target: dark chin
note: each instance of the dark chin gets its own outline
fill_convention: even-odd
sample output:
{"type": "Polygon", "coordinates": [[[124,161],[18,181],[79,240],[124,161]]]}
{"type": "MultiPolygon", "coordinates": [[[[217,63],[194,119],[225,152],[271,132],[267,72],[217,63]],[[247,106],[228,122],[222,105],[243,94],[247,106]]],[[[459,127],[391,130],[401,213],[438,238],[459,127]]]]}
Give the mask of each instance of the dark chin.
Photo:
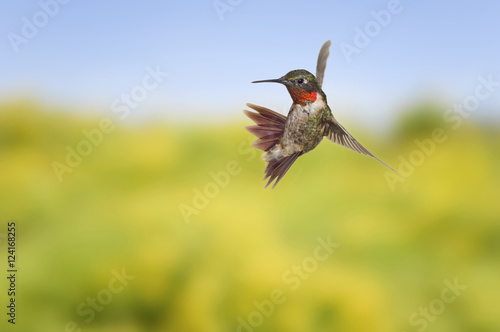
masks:
{"type": "Polygon", "coordinates": [[[289,86],[287,85],[286,87],[291,97],[294,101],[295,102],[299,99],[300,91],[299,93],[298,88],[291,85],[289,86]]]}

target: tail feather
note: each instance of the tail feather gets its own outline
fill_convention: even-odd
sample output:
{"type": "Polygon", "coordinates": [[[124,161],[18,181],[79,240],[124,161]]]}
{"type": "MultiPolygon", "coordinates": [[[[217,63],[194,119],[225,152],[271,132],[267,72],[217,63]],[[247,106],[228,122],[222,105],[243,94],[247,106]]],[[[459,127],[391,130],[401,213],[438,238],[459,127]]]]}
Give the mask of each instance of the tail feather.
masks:
{"type": "Polygon", "coordinates": [[[258,138],[253,144],[254,147],[264,151],[269,151],[276,144],[283,133],[285,127],[286,117],[267,108],[251,104],[246,105],[258,112],[259,113],[252,112],[245,110],[244,113],[258,125],[248,126],[245,128],[258,138]]]}
{"type": "MultiPolygon", "coordinates": [[[[251,104],[247,104],[247,106],[258,112],[256,113],[245,110],[244,113],[257,124],[255,125],[246,127],[247,130],[258,138],[252,145],[257,148],[264,151],[269,151],[276,145],[283,134],[285,127],[286,117],[267,108],[251,104]]],[[[287,172],[300,155],[302,155],[302,152],[298,152],[294,154],[286,157],[279,156],[281,157],[271,156],[274,158],[280,158],[271,160],[267,164],[265,172],[266,176],[264,180],[269,179],[266,185],[267,188],[274,180],[273,189],[287,172]]]]}
{"type": "Polygon", "coordinates": [[[302,155],[302,152],[298,152],[294,154],[283,158],[278,160],[273,160],[269,162],[266,168],[265,172],[266,176],[263,180],[269,178],[268,183],[266,184],[266,188],[270,184],[276,179],[276,180],[273,186],[273,189],[283,177],[287,172],[295,161],[296,161],[298,157],[302,155]]]}

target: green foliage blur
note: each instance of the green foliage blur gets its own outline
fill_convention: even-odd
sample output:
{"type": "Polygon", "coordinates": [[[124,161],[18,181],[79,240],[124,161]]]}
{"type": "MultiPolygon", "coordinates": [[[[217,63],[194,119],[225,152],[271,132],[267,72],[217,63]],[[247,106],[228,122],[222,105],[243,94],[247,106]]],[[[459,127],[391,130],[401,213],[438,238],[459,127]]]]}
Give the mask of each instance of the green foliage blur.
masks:
{"type": "Polygon", "coordinates": [[[256,331],[347,331],[352,332],[425,331],[500,332],[500,125],[479,123],[471,116],[455,129],[441,117],[446,107],[426,102],[402,111],[392,130],[381,138],[368,129],[343,123],[358,140],[400,174],[393,173],[377,161],[324,141],[317,149],[300,158],[274,190],[264,188],[262,154],[250,145],[254,138],[242,128],[252,123],[242,115],[239,123],[181,125],[163,120],[134,125],[122,122],[112,114],[80,114],[55,110],[31,100],[4,102],[0,107],[0,264],[3,276],[6,270],[6,231],[8,220],[17,221],[18,311],[16,326],[6,323],[8,279],[1,277],[1,331],[164,331],[187,332],[256,331]],[[81,130],[93,131],[106,116],[114,126],[76,167],[65,169],[58,179],[55,162],[67,166],[68,147],[75,150],[85,137],[81,130]],[[315,258],[319,238],[341,244],[323,262],[315,258]],[[447,280],[467,287],[449,303],[440,301],[447,280]],[[428,144],[435,128],[441,128],[446,136],[445,142],[428,144]],[[277,290],[282,293],[279,304],[269,301],[277,290]],[[122,283],[115,276],[125,272],[129,279],[122,283]],[[427,153],[414,141],[427,142],[427,153]],[[428,310],[428,320],[421,310],[428,310]]]}

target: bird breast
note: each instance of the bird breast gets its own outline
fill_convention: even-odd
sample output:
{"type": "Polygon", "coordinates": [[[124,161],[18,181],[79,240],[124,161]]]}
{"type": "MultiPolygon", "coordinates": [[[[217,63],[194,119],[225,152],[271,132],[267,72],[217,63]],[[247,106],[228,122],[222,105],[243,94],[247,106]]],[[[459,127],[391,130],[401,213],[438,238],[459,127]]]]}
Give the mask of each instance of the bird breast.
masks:
{"type": "Polygon", "coordinates": [[[307,152],[313,149],[321,142],[323,135],[321,126],[320,126],[322,114],[318,113],[318,112],[326,107],[326,103],[319,98],[313,103],[306,103],[305,105],[295,104],[292,107],[289,113],[286,121],[285,128],[282,139],[280,143],[280,147],[284,155],[287,156],[297,152],[307,152]]]}

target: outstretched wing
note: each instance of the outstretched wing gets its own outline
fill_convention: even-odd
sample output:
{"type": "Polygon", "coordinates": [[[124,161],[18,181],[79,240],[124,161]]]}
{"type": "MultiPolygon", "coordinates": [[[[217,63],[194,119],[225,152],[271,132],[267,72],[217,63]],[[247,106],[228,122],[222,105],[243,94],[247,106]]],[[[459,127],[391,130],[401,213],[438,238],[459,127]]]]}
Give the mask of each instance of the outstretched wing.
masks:
{"type": "Polygon", "coordinates": [[[248,103],[247,106],[248,106],[259,113],[257,113],[244,110],[245,114],[257,124],[255,125],[245,127],[248,131],[259,138],[252,145],[257,148],[264,151],[268,151],[276,144],[283,133],[285,127],[286,117],[283,115],[264,107],[248,103]]]}
{"type": "Polygon", "coordinates": [[[329,121],[328,121],[325,127],[324,135],[330,140],[335,143],[365,155],[371,156],[390,169],[395,172],[397,172],[387,165],[371,153],[362,145],[337,121],[333,118],[329,121]]]}
{"type": "Polygon", "coordinates": [[[324,43],[320,50],[318,57],[316,71],[316,79],[320,88],[322,87],[323,80],[327,62],[330,52],[329,51],[329,47],[331,46],[331,42],[329,39],[328,41],[324,43]]]}
{"type": "MultiPolygon", "coordinates": [[[[275,146],[283,134],[287,117],[264,107],[248,103],[247,106],[258,112],[257,113],[244,110],[245,114],[257,124],[255,125],[245,127],[248,131],[259,138],[258,140],[253,143],[253,146],[264,151],[268,151],[275,146]]],[[[297,152],[297,153],[280,159],[269,161],[265,170],[266,177],[263,179],[269,179],[265,187],[267,187],[274,181],[273,189],[283,177],[302,152],[297,152]]]]}

